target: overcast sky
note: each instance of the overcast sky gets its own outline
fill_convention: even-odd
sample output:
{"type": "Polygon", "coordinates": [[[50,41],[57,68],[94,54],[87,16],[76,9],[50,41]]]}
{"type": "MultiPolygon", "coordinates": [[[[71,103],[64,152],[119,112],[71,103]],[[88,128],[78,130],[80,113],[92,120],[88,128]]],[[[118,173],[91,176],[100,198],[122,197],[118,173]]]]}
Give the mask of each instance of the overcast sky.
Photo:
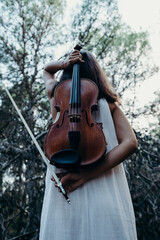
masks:
{"type": "MultiPolygon", "coordinates": [[[[160,68],[160,0],[117,0],[120,13],[122,17],[122,21],[128,24],[133,30],[138,31],[149,31],[149,40],[152,50],[151,56],[148,56],[149,59],[152,58],[153,62],[160,68]]],[[[155,95],[154,92],[158,90],[160,91],[160,70],[155,75],[145,80],[141,85],[136,88],[136,94],[137,96],[134,108],[141,107],[147,105],[155,99],[155,95]]],[[[82,2],[82,0],[67,0],[66,21],[71,20],[67,23],[71,22],[72,14],[75,8],[78,9],[82,2]]],[[[126,93],[123,100],[129,96],[130,99],[130,92],[126,93]]],[[[145,120],[147,125],[148,118],[147,120],[142,117],[142,121],[145,126],[145,120]]]]}
{"type": "MultiPolygon", "coordinates": [[[[132,27],[133,29],[137,31],[142,30],[147,30],[149,33],[149,38],[150,44],[152,48],[152,54],[153,60],[156,64],[156,65],[160,67],[160,0],[118,0],[118,4],[120,13],[122,16],[122,20],[132,27]]],[[[138,92],[139,96],[143,95],[143,98],[140,98],[142,106],[153,100],[155,96],[154,95],[154,91],[158,90],[159,89],[160,91],[160,70],[158,73],[146,80],[138,90],[138,92]]]]}

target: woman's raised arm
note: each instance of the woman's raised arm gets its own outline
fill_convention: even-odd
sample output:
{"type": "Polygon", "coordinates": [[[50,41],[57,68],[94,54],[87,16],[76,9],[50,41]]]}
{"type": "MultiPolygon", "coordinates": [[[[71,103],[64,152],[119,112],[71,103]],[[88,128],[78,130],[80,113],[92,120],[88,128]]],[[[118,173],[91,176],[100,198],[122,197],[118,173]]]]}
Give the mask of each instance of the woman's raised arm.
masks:
{"type": "Polygon", "coordinates": [[[55,85],[57,81],[56,82],[55,74],[57,71],[65,69],[65,62],[63,61],[53,61],[49,63],[44,67],[43,76],[43,78],[45,83],[46,91],[49,99],[51,98],[52,90],[55,85]]]}
{"type": "Polygon", "coordinates": [[[82,60],[82,56],[78,50],[76,50],[72,52],[66,60],[60,61],[52,61],[45,66],[44,69],[43,74],[43,78],[44,80],[47,93],[49,99],[51,98],[52,90],[55,84],[56,84],[55,73],[59,71],[59,70],[63,70],[68,69],[73,66],[73,64],[79,61],[80,62],[85,62],[82,60]]]}

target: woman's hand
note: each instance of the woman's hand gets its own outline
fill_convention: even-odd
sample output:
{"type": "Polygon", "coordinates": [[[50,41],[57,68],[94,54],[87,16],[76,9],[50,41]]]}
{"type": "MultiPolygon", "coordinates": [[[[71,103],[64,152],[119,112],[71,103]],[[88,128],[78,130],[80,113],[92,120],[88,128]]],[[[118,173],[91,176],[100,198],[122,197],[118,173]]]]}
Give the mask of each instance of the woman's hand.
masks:
{"type": "Polygon", "coordinates": [[[68,59],[64,62],[64,69],[67,69],[71,67],[76,63],[80,62],[83,63],[84,61],[83,59],[82,61],[82,56],[80,52],[81,51],[75,50],[69,55],[68,59]]]}
{"type": "MultiPolygon", "coordinates": [[[[73,191],[82,185],[86,182],[87,182],[88,178],[87,180],[87,174],[88,176],[87,172],[82,170],[83,171],[77,172],[60,173],[57,174],[57,175],[59,178],[61,182],[67,193],[67,194],[73,191]]],[[[53,181],[55,181],[53,177],[50,179],[53,181]]],[[[55,187],[58,187],[56,183],[55,182],[55,187]]]]}

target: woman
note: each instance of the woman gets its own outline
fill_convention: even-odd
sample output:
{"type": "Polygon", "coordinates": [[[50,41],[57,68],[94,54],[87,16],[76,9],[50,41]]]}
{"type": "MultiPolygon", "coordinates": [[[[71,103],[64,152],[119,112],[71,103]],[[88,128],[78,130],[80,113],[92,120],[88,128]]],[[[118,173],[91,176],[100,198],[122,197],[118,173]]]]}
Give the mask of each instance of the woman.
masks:
{"type": "Polygon", "coordinates": [[[64,81],[71,78],[73,64],[79,62],[80,64],[80,73],[81,77],[89,78],[97,84],[99,91],[98,111],[94,112],[93,118],[98,122],[102,122],[104,134],[108,143],[107,148],[107,153],[104,160],[94,167],[76,172],[62,172],[55,168],[56,171],[71,200],[71,205],[68,205],[65,200],[53,185],[53,179],[49,171],[47,171],[46,180],[46,186],[42,212],[40,234],[40,240],[118,240],[137,240],[134,213],[131,200],[127,182],[122,163],[130,155],[137,149],[137,142],[133,131],[129,123],[123,113],[118,106],[119,100],[109,82],[93,55],[87,51],[81,51],[75,50],[69,56],[67,60],[48,63],[44,70],[44,79],[47,93],[51,106],[52,117],[54,121],[57,113],[54,107],[54,90],[57,83],[55,77],[55,73],[60,70],[64,70],[61,77],[60,81],[64,81]]]}

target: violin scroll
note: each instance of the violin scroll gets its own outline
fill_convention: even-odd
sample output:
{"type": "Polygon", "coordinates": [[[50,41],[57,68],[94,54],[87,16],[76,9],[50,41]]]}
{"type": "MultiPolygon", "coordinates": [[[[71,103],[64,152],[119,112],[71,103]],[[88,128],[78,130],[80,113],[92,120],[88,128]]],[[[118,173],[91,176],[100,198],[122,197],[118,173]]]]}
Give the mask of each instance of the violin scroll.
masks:
{"type": "Polygon", "coordinates": [[[79,44],[75,44],[77,45],[73,48],[76,50],[80,51],[82,48],[83,47],[79,44]]]}

